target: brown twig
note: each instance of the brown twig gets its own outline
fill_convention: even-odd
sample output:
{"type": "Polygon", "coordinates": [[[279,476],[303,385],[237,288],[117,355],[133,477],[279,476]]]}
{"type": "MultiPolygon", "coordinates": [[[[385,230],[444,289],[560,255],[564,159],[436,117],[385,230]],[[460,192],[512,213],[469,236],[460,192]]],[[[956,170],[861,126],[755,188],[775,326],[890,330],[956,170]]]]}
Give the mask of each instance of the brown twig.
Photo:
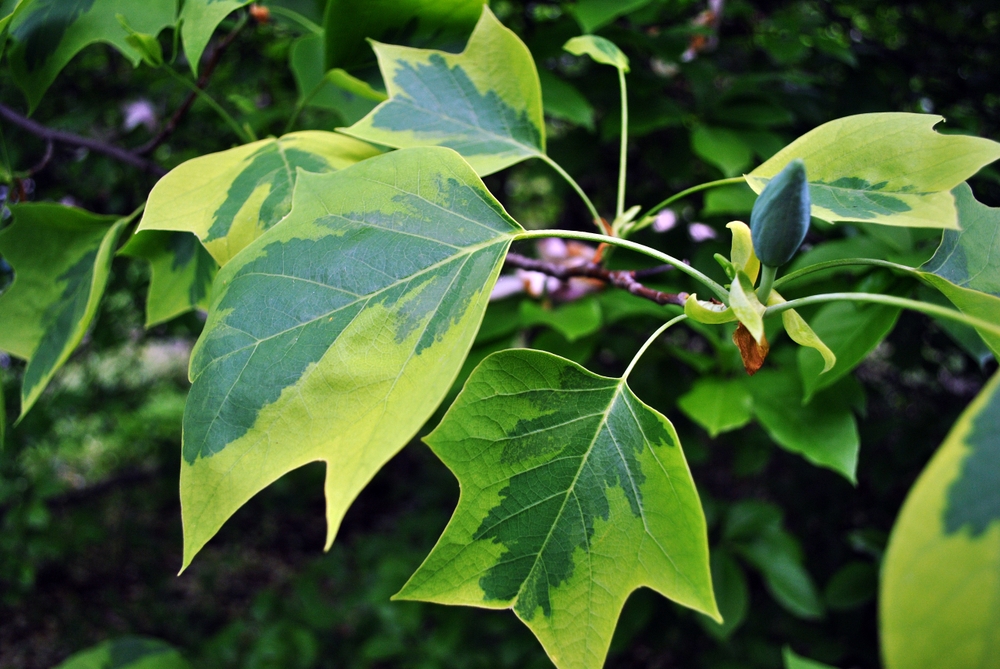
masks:
{"type": "Polygon", "coordinates": [[[51,143],[55,142],[84,148],[107,156],[156,176],[163,176],[167,171],[159,165],[129,150],[95,139],[81,136],[69,132],[51,129],[21,115],[7,106],[0,104],[0,117],[20,128],[51,143]]]}
{"type": "Polygon", "coordinates": [[[584,277],[597,279],[615,287],[626,290],[632,294],[652,301],[661,305],[683,305],[687,295],[686,293],[667,293],[647,287],[636,280],[634,271],[622,270],[609,270],[595,263],[589,263],[578,266],[568,266],[535,259],[515,253],[508,253],[504,265],[516,268],[539,272],[564,281],[574,277],[584,277]]]}
{"type": "MultiPolygon", "coordinates": [[[[134,150],[137,155],[147,155],[160,146],[176,129],[197,98],[197,94],[193,90],[174,112],[157,134],[147,142],[134,150]]],[[[206,63],[201,75],[196,83],[196,87],[201,90],[205,89],[224,52],[234,40],[247,21],[245,14],[237,23],[235,27],[217,44],[206,63]]]]}

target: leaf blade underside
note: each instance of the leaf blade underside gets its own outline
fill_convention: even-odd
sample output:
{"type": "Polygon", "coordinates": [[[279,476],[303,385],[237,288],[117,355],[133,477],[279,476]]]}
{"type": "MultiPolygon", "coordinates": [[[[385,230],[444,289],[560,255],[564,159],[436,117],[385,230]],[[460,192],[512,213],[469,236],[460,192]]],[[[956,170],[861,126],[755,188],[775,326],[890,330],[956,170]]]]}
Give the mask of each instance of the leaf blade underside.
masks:
{"type": "Polygon", "coordinates": [[[480,364],[438,428],[424,439],[459,479],[462,491],[456,512],[430,555],[395,598],[510,609],[530,628],[558,667],[601,667],[619,614],[631,590],[645,585],[680,603],[718,619],[709,570],[706,526],[700,503],[675,431],[667,419],[639,401],[622,380],[597,376],[563,358],[539,351],[508,350],[491,355],[480,364]]]}
{"type": "Polygon", "coordinates": [[[373,43],[380,69],[390,97],[357,123],[340,131],[363,140],[399,148],[418,146],[446,146],[459,152],[482,177],[531,157],[545,153],[545,135],[541,89],[533,58],[525,45],[485,7],[465,50],[459,54],[373,43]]]}
{"type": "Polygon", "coordinates": [[[327,462],[328,547],[348,506],[376,471],[412,437],[448,391],[471,345],[508,246],[520,227],[510,219],[467,164],[454,152],[443,147],[400,150],[330,174],[300,174],[289,218],[256,240],[220,271],[213,288],[213,304],[204,332],[191,357],[192,384],[185,413],[181,492],[185,543],[184,566],[246,500],[290,470],[316,460],[327,462]]]}
{"type": "Polygon", "coordinates": [[[957,228],[957,215],[951,190],[984,166],[1000,158],[1000,144],[983,138],[936,133],[932,128],[944,118],[935,115],[904,113],[874,113],[845,117],[824,124],[797,139],[746,176],[748,184],[759,194],[770,180],[793,159],[802,158],[807,168],[813,216],[828,221],[852,221],[914,227],[957,228]]]}

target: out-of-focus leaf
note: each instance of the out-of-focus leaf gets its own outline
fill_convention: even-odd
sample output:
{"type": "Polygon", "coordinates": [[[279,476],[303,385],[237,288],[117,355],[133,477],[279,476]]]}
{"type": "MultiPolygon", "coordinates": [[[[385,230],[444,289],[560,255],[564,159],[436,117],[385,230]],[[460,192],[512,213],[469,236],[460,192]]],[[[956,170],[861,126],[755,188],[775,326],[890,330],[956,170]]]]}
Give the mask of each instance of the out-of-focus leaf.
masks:
{"type": "Polygon", "coordinates": [[[372,52],[366,43],[368,39],[422,48],[459,46],[479,20],[485,0],[329,0],[323,20],[326,40],[325,67],[349,69],[372,62],[372,52]]]}
{"type": "Polygon", "coordinates": [[[148,230],[136,233],[119,252],[120,255],[144,259],[150,263],[151,275],[147,296],[145,324],[147,328],[167,321],[195,309],[207,311],[210,301],[212,282],[217,271],[217,263],[192,233],[148,230]]]}
{"type": "Polygon", "coordinates": [[[839,569],[831,578],[824,590],[824,599],[828,607],[835,610],[850,610],[862,606],[874,598],[878,585],[878,570],[876,565],[870,562],[853,561],[848,563],[839,569]]]}
{"type": "Polygon", "coordinates": [[[298,171],[322,173],[343,168],[380,153],[374,146],[334,133],[319,131],[302,131],[256,142],[225,151],[194,158],[175,168],[158,182],[150,194],[139,229],[193,232],[220,265],[224,265],[242,249],[289,214],[298,171]]]}
{"type": "Polygon", "coordinates": [[[603,37],[592,35],[583,35],[571,39],[564,44],[563,49],[570,53],[579,56],[586,55],[596,62],[614,67],[625,72],[629,72],[629,61],[626,55],[611,41],[603,37]]]}
{"type": "Polygon", "coordinates": [[[716,167],[727,177],[732,177],[741,173],[752,164],[753,150],[742,138],[740,133],[734,130],[726,128],[697,125],[691,134],[691,147],[695,154],[710,164],[716,167]]]}
{"type": "MultiPolygon", "coordinates": [[[[354,123],[370,112],[384,96],[378,97],[370,93],[379,93],[373,90],[369,91],[355,86],[343,86],[344,78],[350,76],[345,73],[341,78],[327,77],[329,73],[338,70],[324,70],[323,49],[323,35],[307,35],[298,39],[292,44],[289,54],[289,65],[296,82],[300,98],[310,106],[336,111],[346,124],[354,123]]],[[[371,88],[364,82],[355,80],[359,84],[371,88]]]]}
{"type": "Polygon", "coordinates": [[[618,17],[641,8],[649,4],[651,0],[577,0],[577,2],[569,7],[569,11],[577,21],[584,32],[591,33],[610,23],[618,17]]]}
{"type": "Polygon", "coordinates": [[[793,370],[763,370],[745,382],[754,397],[753,407],[755,417],[777,444],[789,451],[800,454],[814,464],[834,470],[854,483],[860,442],[856,422],[850,407],[850,399],[839,392],[839,387],[832,388],[819,395],[807,406],[802,406],[802,388],[793,370]]]}
{"type": "Polygon", "coordinates": [[[958,229],[955,201],[950,191],[984,166],[1000,158],[1000,143],[977,137],[938,134],[931,129],[944,118],[934,115],[899,113],[875,113],[846,117],[826,123],[799,138],[747,175],[747,181],[757,193],[792,160],[799,158],[804,161],[808,174],[813,216],[828,221],[853,221],[903,226],[958,229]]]}
{"type": "Polygon", "coordinates": [[[809,403],[817,392],[832,385],[854,369],[894,328],[900,312],[899,308],[889,306],[848,302],[832,302],[821,307],[811,319],[811,327],[817,337],[825,344],[835,357],[835,364],[828,368],[826,360],[805,348],[798,351],[798,365],[805,393],[804,400],[809,403]]]}
{"type": "Polygon", "coordinates": [[[884,562],[879,601],[882,648],[887,669],[922,669],[926,667],[969,669],[993,666],[1000,655],[1000,516],[1000,373],[996,373],[963,413],[909,493],[893,529],[884,562]]]}
{"type": "Polygon", "coordinates": [[[742,183],[728,185],[709,190],[705,197],[701,215],[705,217],[726,214],[736,215],[743,214],[749,214],[757,196],[748,185],[742,183]]]}
{"type": "Polygon", "coordinates": [[[594,109],[584,95],[574,86],[544,68],[539,68],[538,73],[540,82],[545,113],[552,117],[584,127],[589,130],[594,131],[594,109]]]}
{"type": "Polygon", "coordinates": [[[146,637],[128,636],[103,642],[91,648],[78,652],[60,664],[54,669],[190,669],[190,665],[176,649],[161,640],[146,637]]]}
{"type": "Polygon", "coordinates": [[[136,66],[142,57],[128,42],[129,32],[123,28],[117,16],[122,15],[135,32],[156,36],[175,21],[176,0],[146,0],[140,3],[117,0],[24,0],[9,25],[9,50],[7,54],[14,81],[24,91],[32,111],[58,74],[77,53],[90,44],[102,42],[112,45],[136,66]]]}
{"type": "Polygon", "coordinates": [[[249,3],[252,0],[184,0],[179,17],[180,21],[181,37],[185,54],[194,74],[197,75],[200,59],[214,31],[226,16],[249,3]]]}
{"type": "Polygon", "coordinates": [[[743,569],[735,558],[724,548],[713,548],[710,560],[713,586],[719,610],[724,622],[719,623],[704,615],[698,617],[698,621],[710,634],[720,639],[726,639],[742,625],[746,618],[749,608],[749,590],[743,569]]]}
{"type": "Polygon", "coordinates": [[[712,591],[704,515],[676,433],[667,419],[638,400],[623,380],[598,376],[569,361],[546,353],[521,349],[498,352],[480,364],[438,427],[425,440],[461,481],[461,495],[456,512],[433,551],[395,598],[494,608],[510,608],[535,633],[557,668],[595,668],[602,667],[619,614],[630,591],[645,585],[687,607],[720,619],[712,591]]]}
{"type": "Polygon", "coordinates": [[[600,306],[596,299],[589,297],[552,308],[546,309],[537,302],[528,300],[523,301],[520,306],[520,322],[522,326],[543,325],[553,328],[571,342],[595,332],[602,326],[602,316],[600,306]]]}
{"type": "Polygon", "coordinates": [[[19,204],[11,207],[15,222],[0,233],[0,252],[15,270],[14,282],[0,297],[0,348],[28,361],[23,377],[21,399],[21,417],[26,414],[59,368],[63,365],[84,336],[95,315],[110,273],[111,263],[118,238],[131,219],[95,215],[77,208],[51,204],[19,204]]]}
{"type": "Polygon", "coordinates": [[[753,398],[743,379],[722,379],[707,377],[702,377],[695,382],[690,391],[678,399],[678,406],[687,416],[707,430],[712,438],[721,433],[740,428],[750,422],[752,415],[753,398]]]}
{"type": "Polygon", "coordinates": [[[785,646],[783,650],[783,655],[784,669],[835,669],[834,667],[811,660],[798,655],[789,647],[785,646]]]}
{"type": "Polygon", "coordinates": [[[523,42],[485,7],[464,51],[459,54],[373,43],[390,99],[382,103],[368,115],[342,132],[375,143],[399,148],[421,146],[446,146],[459,152],[482,177],[545,151],[545,132],[540,84],[532,56],[523,42]]]}
{"type": "Polygon", "coordinates": [[[184,566],[247,499],[291,470],[313,461],[327,462],[326,496],[329,546],[350,503],[381,466],[408,442],[445,396],[470,349],[508,246],[520,230],[461,157],[449,149],[427,147],[388,153],[330,174],[299,173],[290,215],[246,247],[220,271],[213,287],[213,302],[205,328],[191,356],[192,385],[185,410],[180,487],[184,533],[184,566]]]}
{"type": "MultiPolygon", "coordinates": [[[[920,276],[929,284],[941,291],[955,306],[965,313],[989,322],[1000,322],[1000,212],[1000,208],[991,208],[976,201],[968,184],[962,184],[953,191],[958,210],[960,231],[945,230],[941,243],[934,256],[922,267],[920,276]]],[[[980,330],[982,338],[996,356],[1000,358],[1000,336],[980,330]]]]}

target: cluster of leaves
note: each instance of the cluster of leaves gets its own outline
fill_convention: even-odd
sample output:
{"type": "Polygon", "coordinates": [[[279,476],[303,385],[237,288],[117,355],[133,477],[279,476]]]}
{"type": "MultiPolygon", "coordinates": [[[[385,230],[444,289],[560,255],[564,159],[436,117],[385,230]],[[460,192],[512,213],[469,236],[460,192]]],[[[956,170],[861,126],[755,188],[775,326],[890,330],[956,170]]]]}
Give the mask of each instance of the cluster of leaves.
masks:
{"type": "MultiPolygon", "coordinates": [[[[545,115],[592,128],[594,111],[573,86],[535,63],[541,57],[478,3],[443,3],[423,12],[391,12],[369,3],[329,2],[322,27],[284,7],[308,32],[288,54],[300,93],[288,126],[306,106],[331,107],[352,125],[341,132],[301,131],[256,141],[257,130],[208,100],[243,145],[185,161],[156,183],[131,241],[117,249],[138,215],[100,216],[54,204],[15,204],[0,249],[16,278],[0,299],[0,348],[27,361],[21,380],[22,419],[84,337],[98,309],[116,252],[151,263],[146,322],[150,327],[207,306],[208,318],[192,356],[180,470],[185,567],[237,509],[278,478],[311,461],[326,462],[327,548],[353,500],[382,466],[422,428],[460,377],[465,387],[426,441],[463,484],[458,509],[435,548],[396,597],[515,610],[558,666],[601,666],[620,612],[632,590],[644,585],[707,616],[705,627],[723,638],[740,622],[741,560],[760,571],[774,597],[795,616],[822,616],[823,606],[777,508],[735,504],[727,513],[720,546],[709,561],[708,524],[675,428],[663,414],[641,401],[627,383],[638,359],[667,327],[685,320],[712,345],[715,355],[685,358],[702,375],[676,406],[713,435],[758,422],[778,445],[855,481],[859,444],[855,414],[862,402],[849,374],[892,329],[904,306],[947,320],[957,340],[979,357],[1000,352],[998,268],[992,251],[999,213],[977,202],[963,181],[1000,155],[996,142],[933,132],[941,117],[872,113],[827,123],[785,147],[774,132],[697,125],[691,132],[691,149],[728,177],[668,198],[644,214],[625,208],[627,132],[657,129],[627,115],[625,77],[630,61],[611,41],[590,35],[567,41],[566,50],[615,69],[621,90],[620,128],[620,166],[614,221],[607,223],[583,190],[547,152],[545,115]],[[549,310],[525,301],[498,327],[480,327],[505,255],[514,241],[559,236],[603,244],[607,263],[630,263],[628,253],[644,255],[689,275],[714,301],[678,296],[682,310],[601,294],[549,310]],[[785,201],[780,173],[788,165],[805,165],[799,183],[817,227],[832,237],[829,222],[855,222],[858,234],[818,244],[775,278],[772,241],[739,223],[729,224],[734,242],[719,271],[625,239],[653,225],[662,208],[693,190],[719,186],[715,212],[754,206],[761,219],[785,201]],[[578,194],[600,234],[550,229],[526,232],[495,199],[480,178],[533,157],[556,171],[578,194]],[[563,355],[510,348],[513,330],[544,323],[570,341],[595,335],[602,325],[638,313],[663,322],[625,368],[600,376],[563,355]],[[753,373],[765,362],[778,314],[788,337],[804,348],[774,352],[769,367],[750,379],[733,374],[741,364],[753,373]],[[955,309],[912,299],[922,284],[939,290],[955,309]],[[412,42],[416,47],[372,43],[379,73],[357,35],[412,42]],[[941,245],[928,261],[920,244],[943,227],[941,245]],[[426,46],[452,47],[472,27],[467,45],[458,53],[426,46]],[[736,177],[756,156],[767,159],[745,177],[736,177]],[[858,268],[879,268],[858,280],[848,274],[858,268]]],[[[890,667],[918,666],[931,652],[954,656],[960,646],[970,666],[989,654],[989,596],[953,605],[985,607],[956,633],[933,607],[915,607],[910,561],[926,555],[924,583],[948,599],[957,591],[932,575],[944,562],[990,566],[995,529],[989,486],[998,414],[995,379],[972,404],[915,490],[894,535],[882,583],[886,660],[890,667]],[[914,616],[942,628],[929,646],[913,645],[914,616]]],[[[161,14],[135,6],[131,15],[112,3],[54,4],[25,0],[5,14],[11,76],[35,107],[61,68],[89,42],[106,41],[131,59],[180,77],[165,61],[158,33],[175,23],[193,71],[216,25],[242,3],[162,3],[161,14]]],[[[130,640],[93,650],[89,663],[174,662],[174,656],[149,642],[130,640]]],[[[647,3],[613,10],[581,1],[571,13],[588,33],[647,3]]],[[[822,48],[844,57],[845,45],[829,35],[822,48]]],[[[756,108],[766,128],[779,109],[756,108]]],[[[692,39],[688,48],[695,57],[704,42],[692,39]]]]}

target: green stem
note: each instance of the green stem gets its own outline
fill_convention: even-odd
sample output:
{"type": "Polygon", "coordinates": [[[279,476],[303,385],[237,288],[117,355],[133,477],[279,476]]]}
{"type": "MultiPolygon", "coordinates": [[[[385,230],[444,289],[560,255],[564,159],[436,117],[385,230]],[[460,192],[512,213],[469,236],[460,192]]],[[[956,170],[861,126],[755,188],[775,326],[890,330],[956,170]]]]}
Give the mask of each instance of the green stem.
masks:
{"type": "Polygon", "coordinates": [[[786,310],[809,305],[841,300],[859,302],[876,303],[908,309],[934,316],[951,320],[1000,336],[1000,324],[989,322],[963,313],[959,311],[911,299],[888,295],[864,293],[826,293],[791,300],[773,306],[767,307],[763,314],[764,318],[781,313],[786,310]]]}
{"type": "Polygon", "coordinates": [[[673,202],[693,193],[713,188],[720,186],[745,182],[745,178],[741,176],[713,181],[694,186],[678,193],[662,201],[650,209],[638,219],[638,223],[630,230],[630,233],[646,227],[654,221],[653,216],[665,207],[673,202]]]}
{"type": "Polygon", "coordinates": [[[626,381],[640,358],[657,338],[671,326],[688,318],[685,314],[680,314],[662,325],[649,337],[632,359],[622,376],[622,382],[626,381]]]}
{"type": "Polygon", "coordinates": [[[565,179],[570,186],[578,193],[587,207],[592,217],[594,225],[603,233],[604,231],[600,223],[601,218],[592,202],[579,185],[561,166],[544,153],[540,153],[536,156],[546,163],[565,179]]]}
{"type": "Polygon", "coordinates": [[[282,134],[287,134],[291,131],[305,107],[318,93],[326,82],[326,78],[322,78],[316,85],[309,94],[300,98],[296,105],[285,126],[282,134]]]}
{"type": "Polygon", "coordinates": [[[806,267],[790,273],[777,280],[774,284],[775,289],[784,284],[814,272],[842,266],[859,265],[868,265],[886,268],[894,270],[907,272],[912,274],[918,272],[914,268],[896,263],[882,260],[867,258],[852,258],[848,259],[833,260],[815,264],[806,267]]]}
{"type": "Polygon", "coordinates": [[[521,232],[515,239],[520,240],[554,237],[602,243],[627,249],[655,259],[662,263],[670,265],[694,278],[712,291],[719,299],[728,304],[728,293],[723,287],[701,272],[678,259],[644,245],[623,239],[600,234],[556,229],[545,229],[521,232]]]}
{"type": "Polygon", "coordinates": [[[624,70],[618,67],[621,99],[621,127],[620,158],[618,187],[615,220],[621,219],[624,210],[626,178],[627,144],[628,136],[628,108],[626,84],[624,70]]]}
{"type": "Polygon", "coordinates": [[[758,299],[762,304],[766,304],[774,283],[777,268],[761,264],[761,277],[757,292],[758,299]]]}
{"type": "Polygon", "coordinates": [[[289,9],[270,3],[268,3],[267,7],[271,13],[287,18],[297,23],[307,30],[318,35],[323,35],[323,28],[299,13],[289,9]]]}
{"type": "Polygon", "coordinates": [[[213,109],[236,134],[245,144],[256,140],[256,138],[251,136],[246,129],[241,127],[230,114],[209,95],[194,83],[176,72],[171,67],[165,67],[164,70],[172,77],[188,88],[213,109]]]}

